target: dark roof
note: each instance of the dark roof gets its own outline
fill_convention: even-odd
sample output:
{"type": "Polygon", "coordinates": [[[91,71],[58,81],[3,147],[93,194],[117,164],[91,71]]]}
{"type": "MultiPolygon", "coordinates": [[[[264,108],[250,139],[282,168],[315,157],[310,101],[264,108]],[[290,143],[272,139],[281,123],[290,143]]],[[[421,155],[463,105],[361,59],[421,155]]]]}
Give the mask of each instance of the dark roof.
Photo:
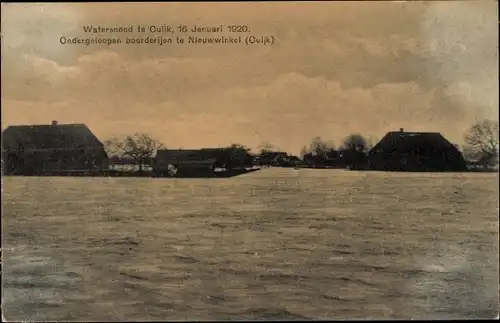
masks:
{"type": "MultiPolygon", "coordinates": [[[[175,159],[194,160],[205,159],[209,158],[207,153],[199,149],[198,150],[190,149],[181,149],[177,150],[171,149],[159,149],[156,154],[156,158],[175,159]]],[[[212,155],[210,153],[210,158],[212,155]]]]}
{"type": "Polygon", "coordinates": [[[398,149],[396,148],[417,147],[430,147],[438,149],[445,149],[456,148],[455,146],[443,137],[440,133],[430,132],[407,132],[396,131],[392,132],[388,132],[372,149],[371,152],[398,149]]]}
{"type": "Polygon", "coordinates": [[[55,125],[30,125],[10,126],[3,131],[2,136],[2,149],[16,149],[21,145],[26,149],[61,149],[76,148],[84,146],[87,147],[103,147],[103,145],[95,135],[90,130],[85,124],[59,124],[55,125]]]}
{"type": "Polygon", "coordinates": [[[202,149],[187,149],[189,150],[181,149],[177,150],[169,149],[162,149],[158,150],[155,158],[160,160],[170,162],[184,163],[197,162],[195,163],[204,162],[213,163],[219,158],[227,157],[228,149],[220,148],[206,148],[202,149]]]}
{"type": "Polygon", "coordinates": [[[287,156],[287,153],[285,152],[264,152],[260,154],[260,156],[264,157],[275,158],[273,157],[283,156],[287,156]]]}
{"type": "Polygon", "coordinates": [[[210,153],[208,152],[215,154],[226,153],[230,153],[233,155],[247,155],[248,153],[248,151],[246,149],[237,147],[236,148],[230,147],[226,147],[222,148],[205,148],[199,149],[205,153],[210,153]]]}

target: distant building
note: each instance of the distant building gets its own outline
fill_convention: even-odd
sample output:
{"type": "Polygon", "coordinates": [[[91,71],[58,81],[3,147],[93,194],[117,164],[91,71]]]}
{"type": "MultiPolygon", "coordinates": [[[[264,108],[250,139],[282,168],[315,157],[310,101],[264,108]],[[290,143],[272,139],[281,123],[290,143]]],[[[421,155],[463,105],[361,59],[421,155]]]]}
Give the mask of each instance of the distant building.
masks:
{"type": "Polygon", "coordinates": [[[288,155],[286,152],[264,152],[257,156],[256,160],[257,164],[262,165],[270,165],[277,166],[281,164],[286,162],[288,155]]]}
{"type": "Polygon", "coordinates": [[[10,126],[2,132],[2,157],[5,174],[13,174],[34,175],[49,171],[103,170],[108,168],[108,158],[103,145],[85,124],[59,124],[54,120],[51,125],[28,125],[10,126]]]}
{"type": "Polygon", "coordinates": [[[159,176],[173,176],[179,173],[209,173],[214,172],[216,168],[232,169],[249,167],[252,163],[252,158],[245,149],[235,148],[206,148],[202,149],[194,149],[188,150],[180,149],[176,150],[172,149],[160,149],[153,160],[152,165],[155,174],[159,176]]]}
{"type": "Polygon", "coordinates": [[[331,149],[321,154],[309,153],[304,154],[303,159],[304,165],[311,167],[317,167],[338,168],[342,169],[347,168],[355,170],[366,169],[367,167],[367,157],[366,153],[358,151],[344,149],[338,150],[331,149]]]}
{"type": "Polygon", "coordinates": [[[113,156],[109,156],[109,170],[125,171],[132,172],[140,171],[142,165],[142,170],[150,171],[151,165],[151,158],[144,158],[140,166],[138,161],[132,158],[128,157],[113,156]]]}
{"type": "Polygon", "coordinates": [[[440,133],[406,132],[402,128],[400,131],[390,132],[385,135],[369,152],[369,166],[371,170],[390,171],[431,171],[435,172],[446,171],[462,171],[466,170],[466,164],[462,154],[457,147],[444,138],[440,133]]]}
{"type": "Polygon", "coordinates": [[[304,154],[303,159],[303,161],[304,165],[311,166],[324,166],[326,163],[327,156],[325,155],[317,154],[311,152],[304,154]]]}
{"type": "Polygon", "coordinates": [[[496,170],[498,170],[499,161],[499,157],[494,155],[492,156],[493,155],[484,154],[484,155],[478,158],[471,160],[466,160],[467,168],[470,169],[496,170]]]}
{"type": "Polygon", "coordinates": [[[288,156],[287,159],[287,164],[293,166],[299,165],[301,162],[300,158],[297,156],[295,156],[291,155],[293,156],[288,156]]]}
{"type": "Polygon", "coordinates": [[[365,170],[369,168],[368,156],[367,152],[354,150],[355,149],[344,149],[339,151],[339,157],[337,165],[339,165],[343,168],[347,168],[351,170],[365,170]]]}

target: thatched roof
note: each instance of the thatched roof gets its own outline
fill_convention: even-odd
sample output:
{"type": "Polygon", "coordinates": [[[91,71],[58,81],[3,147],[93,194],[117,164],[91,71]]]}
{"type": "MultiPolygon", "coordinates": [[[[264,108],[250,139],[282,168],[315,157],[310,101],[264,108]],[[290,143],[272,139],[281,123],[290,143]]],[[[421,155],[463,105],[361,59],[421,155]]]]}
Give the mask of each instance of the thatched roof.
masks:
{"type": "Polygon", "coordinates": [[[402,150],[418,148],[431,148],[440,150],[457,149],[454,145],[444,138],[440,133],[430,132],[411,132],[396,131],[392,132],[388,132],[371,150],[370,153],[373,153],[387,151],[402,150]]]}
{"type": "Polygon", "coordinates": [[[95,135],[90,130],[85,124],[54,124],[52,125],[26,125],[10,126],[3,131],[2,136],[2,149],[8,150],[21,148],[28,149],[77,149],[81,147],[103,147],[103,145],[95,135]]]}

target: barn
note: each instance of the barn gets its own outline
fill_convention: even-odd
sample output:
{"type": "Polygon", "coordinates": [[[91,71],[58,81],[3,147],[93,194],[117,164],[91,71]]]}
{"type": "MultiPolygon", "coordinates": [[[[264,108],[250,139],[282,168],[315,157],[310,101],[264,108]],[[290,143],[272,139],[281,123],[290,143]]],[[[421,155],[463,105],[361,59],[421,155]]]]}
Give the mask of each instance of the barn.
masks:
{"type": "Polygon", "coordinates": [[[466,164],[463,156],[456,146],[451,143],[439,133],[431,132],[405,132],[403,128],[398,131],[389,132],[369,151],[369,166],[371,170],[388,171],[406,171],[429,172],[460,171],[466,171],[466,164]]]}
{"type": "Polygon", "coordinates": [[[50,125],[20,125],[7,127],[2,133],[2,158],[5,174],[37,175],[49,172],[106,170],[108,166],[108,158],[103,145],[85,124],[59,124],[54,120],[50,125]]]}
{"type": "Polygon", "coordinates": [[[204,148],[202,149],[162,149],[158,150],[152,164],[154,172],[156,176],[176,176],[181,174],[186,175],[211,175],[217,168],[226,169],[244,168],[251,165],[252,158],[245,149],[233,148],[204,148]]]}

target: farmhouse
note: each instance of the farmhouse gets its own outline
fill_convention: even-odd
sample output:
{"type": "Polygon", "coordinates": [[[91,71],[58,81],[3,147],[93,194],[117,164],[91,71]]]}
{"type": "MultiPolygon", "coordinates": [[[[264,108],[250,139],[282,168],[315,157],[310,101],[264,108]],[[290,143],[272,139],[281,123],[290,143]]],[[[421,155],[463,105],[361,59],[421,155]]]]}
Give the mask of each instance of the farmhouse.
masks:
{"type": "Polygon", "coordinates": [[[252,158],[245,149],[233,148],[205,148],[201,149],[193,149],[187,150],[181,149],[177,150],[167,149],[160,149],[153,160],[152,165],[154,171],[157,176],[173,176],[179,173],[203,173],[209,174],[214,172],[216,168],[232,169],[239,168],[243,168],[251,165],[252,158]]]}
{"type": "Polygon", "coordinates": [[[4,173],[9,174],[35,175],[50,171],[78,171],[103,170],[108,168],[108,158],[103,145],[85,124],[59,124],[54,120],[51,125],[28,125],[10,126],[2,132],[2,158],[4,165],[4,173]]]}
{"type": "Polygon", "coordinates": [[[373,147],[369,153],[369,159],[370,169],[384,171],[428,171],[432,172],[451,171],[462,171],[466,170],[466,165],[462,154],[457,147],[444,138],[440,133],[406,132],[402,129],[399,131],[389,132],[373,147]]]}

